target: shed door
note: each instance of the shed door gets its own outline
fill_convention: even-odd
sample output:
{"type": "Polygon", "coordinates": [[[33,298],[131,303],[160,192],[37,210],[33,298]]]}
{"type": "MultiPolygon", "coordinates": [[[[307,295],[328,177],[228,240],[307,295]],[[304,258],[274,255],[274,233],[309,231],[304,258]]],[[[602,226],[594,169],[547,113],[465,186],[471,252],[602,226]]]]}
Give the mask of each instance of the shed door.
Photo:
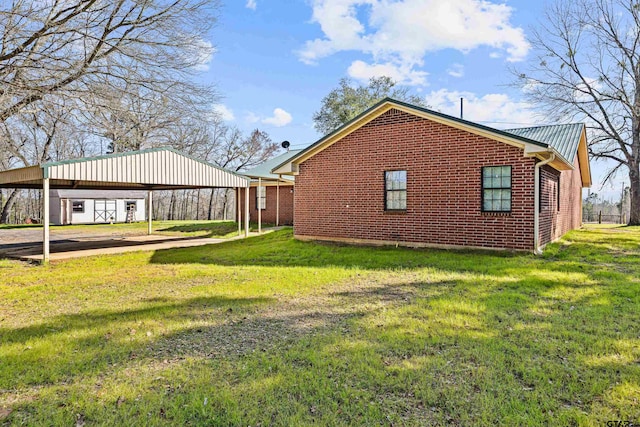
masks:
{"type": "Polygon", "coordinates": [[[116,200],[95,200],[94,217],[94,222],[114,222],[117,220],[116,211],[116,200]]]}

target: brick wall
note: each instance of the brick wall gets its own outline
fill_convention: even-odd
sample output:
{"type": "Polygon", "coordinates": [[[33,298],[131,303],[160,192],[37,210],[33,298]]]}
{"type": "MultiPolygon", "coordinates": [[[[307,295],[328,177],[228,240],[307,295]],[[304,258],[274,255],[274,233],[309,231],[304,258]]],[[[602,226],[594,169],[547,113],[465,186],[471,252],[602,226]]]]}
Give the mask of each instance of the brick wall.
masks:
{"type": "Polygon", "coordinates": [[[533,249],[534,159],[525,157],[519,148],[392,109],[301,164],[299,174],[296,178],[294,232],[297,237],[311,236],[323,238],[383,240],[396,242],[504,248],[528,250],[533,249]],[[512,211],[508,213],[481,213],[481,167],[512,165],[512,211]],[[384,212],[384,170],[407,170],[407,211],[402,213],[384,212]]]}
{"type": "MultiPolygon", "coordinates": [[[[288,186],[281,185],[279,191],[279,198],[280,202],[279,213],[279,225],[293,225],[293,186],[287,185],[288,186]]],[[[276,224],[276,212],[277,190],[277,186],[266,186],[266,208],[262,210],[261,215],[262,223],[276,224]]],[[[258,218],[258,213],[256,207],[256,187],[251,187],[249,194],[250,221],[257,222],[258,218]]],[[[242,213],[244,216],[244,190],[242,190],[241,199],[241,205],[242,213]]]]}
{"type": "Polygon", "coordinates": [[[540,222],[540,232],[539,237],[541,246],[560,237],[570,230],[581,227],[582,221],[581,203],[582,193],[582,185],[579,162],[576,157],[574,165],[574,170],[558,171],[546,165],[541,168],[541,199],[540,222]],[[560,186],[560,202],[558,206],[558,182],[560,186]]]}

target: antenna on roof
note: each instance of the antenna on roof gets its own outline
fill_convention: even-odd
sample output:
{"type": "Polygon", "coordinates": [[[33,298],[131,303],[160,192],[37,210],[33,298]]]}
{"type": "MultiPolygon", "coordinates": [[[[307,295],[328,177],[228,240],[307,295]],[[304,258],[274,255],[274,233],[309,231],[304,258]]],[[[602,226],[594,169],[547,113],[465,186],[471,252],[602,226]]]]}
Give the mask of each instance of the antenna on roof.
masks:
{"type": "Polygon", "coordinates": [[[464,98],[461,97],[460,100],[460,119],[463,119],[463,104],[464,98]]]}
{"type": "Polygon", "coordinates": [[[290,142],[286,140],[281,143],[281,145],[282,147],[288,151],[289,151],[290,143],[290,142]]]}

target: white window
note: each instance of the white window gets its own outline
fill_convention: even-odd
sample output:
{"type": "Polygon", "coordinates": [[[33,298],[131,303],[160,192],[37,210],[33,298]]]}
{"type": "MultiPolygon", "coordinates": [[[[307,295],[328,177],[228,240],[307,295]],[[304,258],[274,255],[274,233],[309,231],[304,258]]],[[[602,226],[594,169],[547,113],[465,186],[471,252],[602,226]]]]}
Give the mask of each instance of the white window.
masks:
{"type": "Polygon", "coordinates": [[[262,210],[266,209],[266,187],[260,186],[256,188],[256,205],[257,209],[261,209],[262,210]]]}
{"type": "Polygon", "coordinates": [[[406,170],[397,170],[393,171],[385,171],[385,211],[406,211],[407,205],[407,175],[406,170]]]}
{"type": "Polygon", "coordinates": [[[511,166],[491,166],[482,168],[482,211],[489,212],[511,212],[512,189],[511,178],[511,166]]]}

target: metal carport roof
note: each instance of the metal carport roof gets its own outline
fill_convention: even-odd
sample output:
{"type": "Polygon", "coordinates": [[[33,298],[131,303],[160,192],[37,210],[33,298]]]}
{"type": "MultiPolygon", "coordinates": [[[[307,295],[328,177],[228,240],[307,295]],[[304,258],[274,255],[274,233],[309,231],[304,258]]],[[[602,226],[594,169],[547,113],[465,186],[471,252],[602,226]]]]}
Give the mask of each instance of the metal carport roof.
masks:
{"type": "Polygon", "coordinates": [[[203,188],[233,188],[250,186],[248,178],[199,160],[170,148],[158,148],[57,162],[45,163],[40,165],[9,170],[0,172],[0,188],[42,188],[43,179],[49,179],[50,189],[110,189],[117,190],[136,189],[153,190],[203,188]]]}
{"type": "MultiPolygon", "coordinates": [[[[152,190],[163,190],[201,188],[249,188],[250,179],[179,152],[170,148],[152,149],[70,160],[14,169],[0,172],[0,188],[31,188],[43,190],[43,214],[44,220],[43,251],[43,261],[47,263],[49,256],[49,189],[101,189],[118,190],[137,189],[149,191],[149,213],[152,206],[152,190]]],[[[245,235],[248,235],[249,220],[248,204],[249,192],[245,190],[245,235]]],[[[151,233],[151,215],[149,215],[149,233],[151,233]]]]}

